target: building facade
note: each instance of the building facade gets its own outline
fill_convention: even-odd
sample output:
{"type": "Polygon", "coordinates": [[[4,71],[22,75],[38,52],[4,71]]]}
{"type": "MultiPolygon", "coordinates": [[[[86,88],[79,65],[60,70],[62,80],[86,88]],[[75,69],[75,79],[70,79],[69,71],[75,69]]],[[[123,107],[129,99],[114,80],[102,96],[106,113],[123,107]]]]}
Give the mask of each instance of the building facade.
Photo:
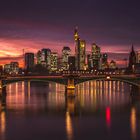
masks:
{"type": "Polygon", "coordinates": [[[87,60],[88,70],[92,70],[93,67],[92,56],[93,55],[89,54],[87,56],[87,60]]]}
{"type": "Polygon", "coordinates": [[[43,48],[43,49],[38,51],[37,54],[37,64],[39,64],[48,69],[49,70],[51,66],[51,50],[49,49],[43,48]]]}
{"type": "Polygon", "coordinates": [[[42,54],[40,50],[37,52],[37,64],[40,64],[41,66],[42,59],[42,55],[41,57],[42,54]]]}
{"type": "Polygon", "coordinates": [[[27,70],[31,70],[34,66],[34,53],[25,53],[25,69],[27,70]]]}
{"type": "Polygon", "coordinates": [[[93,69],[100,69],[100,65],[101,65],[100,61],[101,57],[100,47],[99,47],[94,43],[93,43],[91,48],[92,50],[91,49],[92,53],[92,61],[93,65],[92,63],[93,69]]]}
{"type": "Polygon", "coordinates": [[[85,66],[86,55],[85,50],[86,52],[86,44],[85,40],[81,40],[79,37],[77,29],[76,28],[74,33],[75,45],[75,59],[76,59],[75,63],[76,61],[75,65],[77,70],[84,70],[85,66]]]}
{"type": "Polygon", "coordinates": [[[16,75],[19,73],[19,63],[17,62],[12,62],[9,64],[5,64],[4,67],[4,72],[5,74],[16,75]]]}
{"type": "Polygon", "coordinates": [[[69,57],[71,53],[71,49],[70,48],[65,46],[64,48],[63,46],[62,53],[62,69],[64,70],[68,70],[69,68],[68,61],[68,57],[69,57]]]}
{"type": "Polygon", "coordinates": [[[11,73],[14,74],[18,74],[19,70],[19,63],[17,62],[12,62],[10,63],[11,69],[11,73]]]}
{"type": "Polygon", "coordinates": [[[54,72],[55,71],[57,71],[58,67],[58,54],[56,52],[52,52],[51,55],[51,63],[50,70],[54,72]]]}

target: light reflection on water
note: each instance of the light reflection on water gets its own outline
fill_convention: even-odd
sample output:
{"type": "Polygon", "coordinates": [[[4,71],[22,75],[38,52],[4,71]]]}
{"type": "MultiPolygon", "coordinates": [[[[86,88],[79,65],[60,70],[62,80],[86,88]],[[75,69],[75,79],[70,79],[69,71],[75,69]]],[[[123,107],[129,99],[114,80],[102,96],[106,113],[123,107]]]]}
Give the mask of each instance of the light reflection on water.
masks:
{"type": "Polygon", "coordinates": [[[137,108],[133,107],[131,109],[130,122],[131,120],[130,124],[131,122],[131,128],[132,138],[135,139],[136,139],[136,109],[137,108]]]}
{"type": "MultiPolygon", "coordinates": [[[[84,136],[82,134],[83,131],[87,132],[88,128],[94,127],[93,128],[94,132],[97,126],[101,129],[98,130],[102,133],[102,139],[107,138],[112,134],[110,133],[108,137],[108,133],[104,134],[104,131],[109,129],[111,131],[118,129],[121,129],[122,125],[123,121],[127,122],[126,128],[126,132],[128,135],[129,139],[138,139],[139,137],[137,132],[138,127],[137,123],[138,121],[136,111],[136,107],[133,105],[131,108],[131,101],[130,94],[131,90],[132,90],[130,86],[122,82],[118,81],[90,81],[77,85],[75,91],[76,97],[71,99],[71,98],[66,99],[65,92],[65,86],[59,84],[51,83],[38,83],[27,81],[29,82],[21,82],[13,84],[7,86],[7,101],[6,110],[1,111],[0,116],[0,138],[7,139],[4,137],[7,137],[6,132],[7,125],[9,120],[6,112],[10,112],[14,113],[13,117],[17,115],[16,113],[21,114],[20,118],[24,118],[28,119],[26,115],[25,115],[27,111],[31,118],[41,113],[44,117],[47,112],[47,117],[57,117],[61,116],[62,120],[62,124],[65,123],[65,127],[61,130],[65,129],[65,134],[66,135],[62,134],[62,139],[66,139],[70,140],[75,139],[84,139],[84,136]],[[121,123],[117,129],[116,123],[121,123]],[[93,123],[97,123],[96,126],[90,125],[93,123]],[[120,122],[119,117],[126,120],[121,120],[122,122],[120,122]],[[127,117],[123,118],[122,114],[123,114],[127,117]],[[84,125],[85,121],[87,124],[84,125]],[[102,122],[102,125],[99,124],[102,122]],[[130,129],[127,127],[130,126],[130,129]],[[89,118],[89,120],[85,118],[89,118]]],[[[89,133],[88,131],[88,137],[94,137],[92,136],[98,133],[93,132],[89,133]]],[[[56,118],[55,121],[59,121],[56,118]]],[[[36,137],[33,138],[36,140],[36,137]]]]}
{"type": "Polygon", "coordinates": [[[5,138],[5,134],[6,126],[6,112],[5,111],[1,111],[0,114],[0,135],[2,140],[6,139],[5,138]]]}

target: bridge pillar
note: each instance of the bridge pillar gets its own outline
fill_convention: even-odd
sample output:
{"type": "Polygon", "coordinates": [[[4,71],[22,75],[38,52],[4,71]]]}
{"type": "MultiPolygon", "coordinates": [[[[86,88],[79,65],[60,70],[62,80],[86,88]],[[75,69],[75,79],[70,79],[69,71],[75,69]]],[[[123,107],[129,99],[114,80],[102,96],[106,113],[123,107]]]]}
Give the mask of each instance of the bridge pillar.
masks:
{"type": "Polygon", "coordinates": [[[65,91],[66,89],[66,93],[68,97],[74,97],[75,95],[75,85],[74,78],[68,78],[67,85],[65,91]]]}

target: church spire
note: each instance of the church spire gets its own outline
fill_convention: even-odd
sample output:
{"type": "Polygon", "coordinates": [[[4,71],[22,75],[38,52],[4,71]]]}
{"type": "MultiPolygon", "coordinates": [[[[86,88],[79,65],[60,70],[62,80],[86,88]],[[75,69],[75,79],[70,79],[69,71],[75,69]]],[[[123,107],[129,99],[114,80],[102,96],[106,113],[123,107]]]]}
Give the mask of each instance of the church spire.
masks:
{"type": "Polygon", "coordinates": [[[129,55],[129,70],[130,72],[134,72],[134,68],[136,63],[136,54],[135,53],[133,44],[132,43],[131,51],[129,55]]]}

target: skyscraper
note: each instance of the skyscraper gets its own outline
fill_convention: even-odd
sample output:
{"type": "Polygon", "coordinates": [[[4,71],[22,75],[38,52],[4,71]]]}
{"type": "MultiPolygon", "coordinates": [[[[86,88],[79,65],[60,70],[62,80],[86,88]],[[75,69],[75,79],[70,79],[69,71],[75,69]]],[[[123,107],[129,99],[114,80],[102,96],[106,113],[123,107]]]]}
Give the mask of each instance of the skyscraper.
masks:
{"type": "Polygon", "coordinates": [[[17,62],[12,62],[10,63],[11,69],[11,73],[14,74],[18,74],[19,70],[19,63],[17,62]]]}
{"type": "Polygon", "coordinates": [[[90,71],[93,67],[92,56],[93,55],[89,54],[87,56],[87,62],[88,68],[90,71]]]}
{"type": "Polygon", "coordinates": [[[134,72],[135,68],[136,60],[136,56],[133,45],[132,44],[132,49],[129,56],[129,67],[128,67],[130,72],[134,72]]]}
{"type": "Polygon", "coordinates": [[[44,67],[48,67],[46,68],[50,69],[51,61],[51,50],[49,49],[43,48],[41,51],[41,57],[42,61],[41,59],[41,63],[44,67]]]}
{"type": "Polygon", "coordinates": [[[51,61],[51,50],[49,49],[43,48],[43,49],[38,51],[37,54],[37,64],[41,64],[41,65],[49,70],[50,69],[51,61]]]}
{"type": "Polygon", "coordinates": [[[75,56],[69,56],[68,59],[69,70],[72,71],[76,70],[75,65],[75,56]]]}
{"type": "Polygon", "coordinates": [[[98,47],[94,42],[92,45],[92,57],[93,69],[99,69],[100,67],[100,60],[101,56],[100,47],[98,47]]]}
{"type": "Polygon", "coordinates": [[[27,71],[33,68],[34,66],[34,53],[25,53],[25,68],[27,71]]]}
{"type": "Polygon", "coordinates": [[[68,57],[69,57],[71,52],[70,48],[65,46],[64,48],[63,46],[62,53],[62,69],[64,70],[68,70],[68,57]]]}
{"type": "Polygon", "coordinates": [[[75,66],[76,64],[76,69],[79,70],[84,70],[85,64],[86,55],[85,52],[86,48],[86,44],[85,40],[80,40],[77,29],[76,27],[74,34],[75,44],[75,50],[76,62],[75,66]]]}
{"type": "Polygon", "coordinates": [[[52,52],[51,55],[51,66],[50,70],[53,71],[57,71],[58,67],[58,54],[56,52],[52,52]]]}
{"type": "Polygon", "coordinates": [[[37,64],[41,64],[42,59],[41,55],[41,51],[39,50],[37,53],[37,64]]]}

